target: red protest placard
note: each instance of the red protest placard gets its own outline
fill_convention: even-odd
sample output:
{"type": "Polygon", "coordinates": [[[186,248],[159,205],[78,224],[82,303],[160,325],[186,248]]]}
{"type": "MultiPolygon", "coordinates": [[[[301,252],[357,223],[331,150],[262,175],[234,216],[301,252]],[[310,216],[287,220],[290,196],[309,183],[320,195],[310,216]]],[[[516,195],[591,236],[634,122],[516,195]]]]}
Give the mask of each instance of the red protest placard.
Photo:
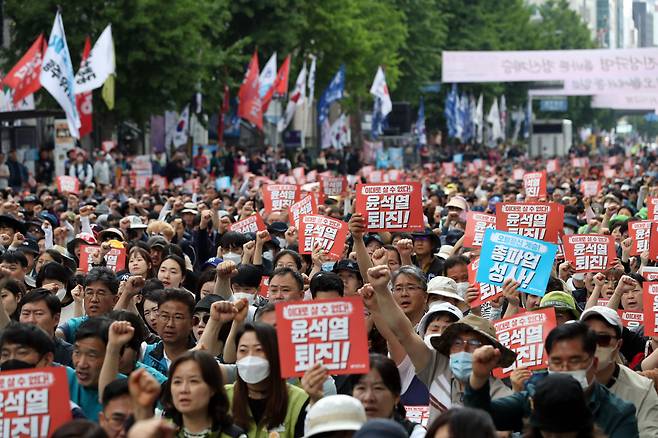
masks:
{"type": "Polygon", "coordinates": [[[591,180],[587,181],[582,181],[580,189],[582,194],[586,197],[590,197],[598,195],[601,191],[601,185],[602,187],[601,181],[595,180],[591,180]]]}
{"type": "Polygon", "coordinates": [[[603,173],[604,177],[610,179],[614,178],[616,174],[616,170],[615,169],[608,166],[604,166],[603,169],[603,173]]]}
{"type": "Polygon", "coordinates": [[[654,261],[658,259],[658,222],[651,222],[651,229],[649,247],[649,259],[654,261]]]}
{"type": "Polygon", "coordinates": [[[464,235],[463,247],[468,248],[478,248],[482,246],[482,242],[485,230],[488,228],[496,228],[496,216],[472,211],[468,211],[466,218],[466,227],[464,235]]]}
{"type": "Polygon", "coordinates": [[[379,183],[383,182],[383,171],[381,170],[372,170],[367,177],[368,182],[371,183],[379,183]]]}
{"type": "Polygon", "coordinates": [[[326,216],[318,215],[304,215],[300,217],[299,236],[300,245],[299,246],[299,254],[311,254],[314,246],[317,242],[322,248],[328,252],[329,257],[337,260],[342,258],[348,231],[348,223],[326,216]]]}
{"type": "Polygon", "coordinates": [[[292,170],[292,174],[297,184],[303,184],[306,182],[305,177],[305,169],[302,167],[298,167],[293,169],[292,170]]]}
{"type": "Polygon", "coordinates": [[[323,203],[326,198],[333,196],[339,196],[343,197],[347,194],[348,182],[346,176],[340,176],[336,177],[331,176],[320,178],[320,199],[323,203]]]}
{"type": "Polygon", "coordinates": [[[71,409],[68,402],[69,396],[68,380],[65,367],[49,367],[0,372],[0,432],[3,437],[42,437],[51,436],[58,427],[71,420],[71,409]]]}
{"type": "Polygon", "coordinates": [[[153,174],[151,183],[153,187],[157,187],[159,191],[163,191],[167,189],[168,183],[166,178],[162,176],[158,175],[154,175],[153,174]]]}
{"type": "Polygon", "coordinates": [[[270,276],[263,276],[262,275],[261,280],[259,287],[258,294],[266,298],[268,297],[270,276]]]}
{"type": "Polygon", "coordinates": [[[457,174],[455,163],[451,162],[445,162],[440,166],[442,166],[442,170],[445,176],[450,176],[448,177],[456,176],[457,174]]]}
{"type": "Polygon", "coordinates": [[[476,307],[486,302],[494,300],[498,298],[502,295],[502,287],[496,286],[495,285],[478,283],[476,280],[478,267],[479,267],[479,258],[469,262],[468,269],[468,280],[470,285],[475,285],[479,292],[479,297],[470,303],[471,307],[476,307]]]}
{"type": "Polygon", "coordinates": [[[199,189],[200,185],[200,179],[198,178],[192,178],[194,179],[189,179],[184,182],[183,187],[183,188],[191,193],[197,193],[199,189]]]}
{"type": "Polygon", "coordinates": [[[633,160],[629,158],[624,161],[624,163],[623,167],[625,172],[629,175],[633,175],[634,173],[634,169],[633,160]]]}
{"type": "Polygon", "coordinates": [[[522,168],[517,168],[513,169],[513,179],[517,181],[519,181],[523,180],[523,177],[525,173],[525,170],[522,168]]]}
{"type": "Polygon", "coordinates": [[[387,172],[388,182],[395,182],[397,183],[402,181],[403,173],[403,171],[396,169],[392,169],[387,172]]]}
{"type": "Polygon", "coordinates": [[[548,160],[546,163],[546,172],[552,174],[558,172],[560,168],[558,159],[551,159],[553,160],[548,160]]]}
{"type": "Polygon", "coordinates": [[[544,349],[544,342],[549,332],[556,327],[555,308],[548,308],[509,317],[493,323],[498,340],[508,348],[517,353],[516,362],[507,368],[500,368],[494,369],[493,374],[495,378],[503,378],[509,376],[514,369],[523,367],[532,370],[544,369],[548,367],[547,355],[544,349]]]}
{"type": "Polygon", "coordinates": [[[651,221],[658,221],[658,197],[650,197],[646,199],[647,211],[647,219],[651,221]]]}
{"type": "Polygon", "coordinates": [[[658,281],[658,267],[651,267],[645,266],[640,269],[640,272],[642,276],[647,280],[645,281],[658,281]]]}
{"type": "Polygon", "coordinates": [[[581,168],[588,167],[589,161],[587,158],[572,158],[571,163],[572,167],[577,168],[581,168]]]}
{"type": "Polygon", "coordinates": [[[292,184],[267,184],[262,187],[262,194],[264,206],[267,213],[285,210],[300,198],[300,190],[298,185],[292,184]]]}
{"type": "Polygon", "coordinates": [[[556,259],[563,260],[564,260],[564,246],[563,242],[564,238],[564,234],[562,230],[558,232],[558,236],[557,245],[558,247],[556,255],[556,259]]]}
{"type": "Polygon", "coordinates": [[[547,195],[547,171],[537,172],[527,173],[523,175],[523,182],[525,194],[527,200],[532,199],[545,198],[547,195]]]}
{"type": "Polygon", "coordinates": [[[370,232],[383,231],[416,231],[424,229],[424,223],[422,203],[422,191],[420,182],[411,182],[402,184],[357,184],[355,206],[356,212],[362,214],[366,221],[366,227],[370,232]]]}
{"type": "Polygon", "coordinates": [[[496,228],[499,230],[517,234],[524,236],[546,241],[556,243],[559,231],[563,229],[564,213],[564,205],[552,203],[501,203],[496,206],[496,228]]]}
{"type": "Polygon", "coordinates": [[[246,218],[236,222],[230,225],[229,230],[234,231],[240,233],[258,233],[256,232],[267,230],[267,227],[264,222],[260,214],[256,213],[246,218]]]}
{"type": "MultiPolygon", "coordinates": [[[[104,258],[105,258],[106,266],[115,272],[118,272],[124,269],[126,264],[126,248],[111,248],[104,258]]],[[[93,254],[101,249],[97,246],[85,245],[80,245],[80,258],[79,269],[83,272],[88,272],[91,268],[93,260],[93,254]]]]}
{"type": "Polygon", "coordinates": [[[300,228],[299,220],[302,215],[314,215],[318,213],[318,209],[316,200],[314,195],[308,195],[299,201],[293,204],[289,208],[289,222],[294,224],[296,228],[300,228]]]}
{"type": "Polygon", "coordinates": [[[363,303],[359,297],[347,297],[339,299],[328,299],[308,301],[282,302],[276,304],[277,336],[280,355],[282,378],[299,377],[308,369],[320,361],[332,375],[349,374],[364,374],[369,372],[369,355],[363,303]]]}
{"type": "Polygon", "coordinates": [[[629,329],[637,328],[643,324],[644,318],[644,314],[641,312],[627,311],[621,310],[623,309],[618,309],[618,313],[621,319],[623,326],[629,329]]]}
{"type": "Polygon", "coordinates": [[[77,177],[69,176],[57,176],[56,179],[57,188],[60,193],[68,193],[79,194],[80,186],[80,182],[77,177]]]}
{"type": "Polygon", "coordinates": [[[643,252],[649,249],[651,233],[652,223],[651,221],[634,221],[628,223],[629,237],[633,240],[633,244],[630,255],[634,256],[639,255],[643,252]]]}
{"type": "Polygon", "coordinates": [[[649,337],[658,336],[658,282],[645,282],[643,285],[643,313],[644,335],[649,337]]]}
{"type": "Polygon", "coordinates": [[[571,262],[576,272],[582,273],[591,272],[601,272],[612,267],[615,262],[616,254],[614,237],[603,235],[593,234],[591,235],[569,235],[564,237],[564,242],[565,260],[571,262]]]}

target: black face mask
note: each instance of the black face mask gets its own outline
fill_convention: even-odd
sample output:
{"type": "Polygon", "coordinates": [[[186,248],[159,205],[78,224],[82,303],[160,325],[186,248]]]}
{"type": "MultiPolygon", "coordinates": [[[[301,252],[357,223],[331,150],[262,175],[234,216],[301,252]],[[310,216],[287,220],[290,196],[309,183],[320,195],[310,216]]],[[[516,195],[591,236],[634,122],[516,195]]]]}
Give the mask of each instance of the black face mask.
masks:
{"type": "Polygon", "coordinates": [[[0,365],[0,371],[7,371],[25,369],[35,368],[37,364],[31,364],[21,360],[17,359],[11,359],[6,361],[0,365]]]}

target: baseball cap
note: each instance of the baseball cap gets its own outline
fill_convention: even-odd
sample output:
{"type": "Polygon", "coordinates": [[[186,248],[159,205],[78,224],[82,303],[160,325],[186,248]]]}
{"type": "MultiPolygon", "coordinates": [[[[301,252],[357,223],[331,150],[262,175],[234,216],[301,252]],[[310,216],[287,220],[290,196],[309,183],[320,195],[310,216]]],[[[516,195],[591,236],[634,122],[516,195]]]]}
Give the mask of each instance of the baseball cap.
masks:
{"type": "Polygon", "coordinates": [[[195,203],[191,202],[186,202],[188,203],[184,203],[183,210],[180,212],[183,214],[185,213],[198,214],[197,206],[195,203]]]}
{"type": "Polygon", "coordinates": [[[605,306],[594,306],[585,310],[581,315],[580,320],[584,322],[589,318],[597,315],[601,317],[610,325],[616,330],[618,336],[621,336],[623,329],[623,325],[620,317],[618,313],[614,310],[605,306]]]}
{"type": "Polygon", "coordinates": [[[211,307],[214,302],[221,301],[224,299],[218,295],[207,295],[203,298],[195,305],[194,312],[201,311],[205,311],[209,312],[211,307]]]}
{"type": "Polygon", "coordinates": [[[367,420],[365,410],[360,401],[353,397],[341,394],[339,395],[331,395],[323,398],[313,405],[308,411],[306,420],[307,422],[306,434],[303,438],[308,438],[329,432],[348,431],[356,431],[360,429],[367,420]]]}
{"type": "Polygon", "coordinates": [[[38,255],[40,252],[38,244],[35,240],[31,239],[26,239],[18,250],[25,253],[29,253],[33,254],[38,255]]]}
{"type": "Polygon", "coordinates": [[[141,218],[137,216],[133,215],[127,216],[130,220],[130,224],[129,228],[132,229],[146,229],[147,225],[143,223],[141,218]]]}
{"type": "Polygon", "coordinates": [[[576,320],[580,317],[580,312],[577,307],[574,297],[569,293],[562,291],[553,291],[544,295],[540,302],[540,308],[551,308],[562,309],[570,311],[576,320]]]}
{"type": "Polygon", "coordinates": [[[157,235],[149,238],[147,242],[147,246],[150,248],[164,248],[169,242],[162,236],[157,235]]]}
{"type": "Polygon", "coordinates": [[[442,245],[439,251],[436,256],[442,259],[445,260],[451,256],[453,252],[454,246],[450,245],[442,245]]]}
{"type": "Polygon", "coordinates": [[[339,261],[334,265],[333,272],[338,272],[342,270],[345,270],[350,271],[356,273],[360,275],[360,271],[358,265],[355,261],[347,259],[344,259],[339,261]]]}
{"type": "Polygon", "coordinates": [[[461,302],[465,301],[458,292],[457,288],[457,284],[452,278],[442,276],[438,276],[433,278],[428,282],[427,287],[427,293],[437,295],[448,298],[455,299],[461,302]]]}
{"type": "Polygon", "coordinates": [[[209,267],[214,267],[216,268],[223,260],[222,258],[216,257],[211,257],[203,264],[202,269],[203,270],[204,270],[209,267]]]}

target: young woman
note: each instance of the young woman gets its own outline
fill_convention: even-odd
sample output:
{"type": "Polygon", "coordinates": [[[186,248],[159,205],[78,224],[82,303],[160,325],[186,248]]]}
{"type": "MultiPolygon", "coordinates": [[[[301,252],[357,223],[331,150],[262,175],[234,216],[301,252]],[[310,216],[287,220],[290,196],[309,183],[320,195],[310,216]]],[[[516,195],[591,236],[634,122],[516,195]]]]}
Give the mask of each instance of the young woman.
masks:
{"type": "Polygon", "coordinates": [[[237,377],[235,383],[225,387],[232,407],[232,412],[235,424],[246,430],[249,438],[253,438],[276,435],[281,438],[295,438],[304,436],[304,423],[308,396],[304,390],[289,384],[280,377],[279,355],[275,329],[271,326],[261,323],[246,323],[238,332],[236,336],[237,377]]]}
{"type": "Polygon", "coordinates": [[[351,377],[352,389],[352,396],[361,401],[366,411],[366,415],[369,420],[377,418],[392,419],[404,427],[411,438],[425,437],[425,429],[419,424],[411,422],[405,418],[406,414],[404,407],[400,404],[401,382],[399,373],[394,361],[380,354],[370,354],[370,370],[369,374],[355,375],[351,377]]]}
{"type": "Polygon", "coordinates": [[[24,286],[17,281],[10,278],[4,278],[0,283],[0,300],[6,314],[12,321],[18,321],[18,306],[20,301],[26,290],[24,286]]]}
{"type": "Polygon", "coordinates": [[[141,275],[145,279],[153,278],[152,263],[149,251],[146,250],[138,246],[134,246],[130,251],[128,255],[128,268],[131,275],[141,275]]]}
{"type": "Polygon", "coordinates": [[[244,436],[241,429],[233,425],[229,410],[229,402],[223,386],[223,378],[215,360],[211,355],[202,351],[188,351],[173,362],[169,370],[169,379],[162,396],[162,403],[165,409],[165,416],[171,418],[179,428],[178,438],[222,438],[244,436]]]}
{"type": "Polygon", "coordinates": [[[46,249],[40,254],[35,263],[34,271],[33,273],[35,277],[44,265],[49,262],[54,262],[59,264],[63,264],[63,259],[61,254],[57,250],[53,249],[46,249]]]}
{"type": "Polygon", "coordinates": [[[157,277],[163,284],[164,288],[180,288],[185,278],[186,267],[184,261],[181,257],[174,255],[169,255],[163,259],[159,267],[157,277]]]}

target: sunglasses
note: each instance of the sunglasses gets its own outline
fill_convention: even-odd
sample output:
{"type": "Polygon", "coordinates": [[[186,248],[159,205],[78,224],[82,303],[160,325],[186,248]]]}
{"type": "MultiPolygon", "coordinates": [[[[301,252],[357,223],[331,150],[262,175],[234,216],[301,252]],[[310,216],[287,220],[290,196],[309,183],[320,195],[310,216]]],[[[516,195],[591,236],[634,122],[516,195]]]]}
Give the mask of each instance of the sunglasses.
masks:
{"type": "Polygon", "coordinates": [[[210,316],[209,314],[206,314],[201,317],[195,315],[194,317],[193,315],[193,324],[194,326],[199,325],[202,320],[203,322],[206,326],[209,320],[210,316]]]}
{"type": "Polygon", "coordinates": [[[597,345],[601,347],[608,347],[613,339],[617,339],[617,336],[606,334],[596,334],[597,341],[597,345]]]}

